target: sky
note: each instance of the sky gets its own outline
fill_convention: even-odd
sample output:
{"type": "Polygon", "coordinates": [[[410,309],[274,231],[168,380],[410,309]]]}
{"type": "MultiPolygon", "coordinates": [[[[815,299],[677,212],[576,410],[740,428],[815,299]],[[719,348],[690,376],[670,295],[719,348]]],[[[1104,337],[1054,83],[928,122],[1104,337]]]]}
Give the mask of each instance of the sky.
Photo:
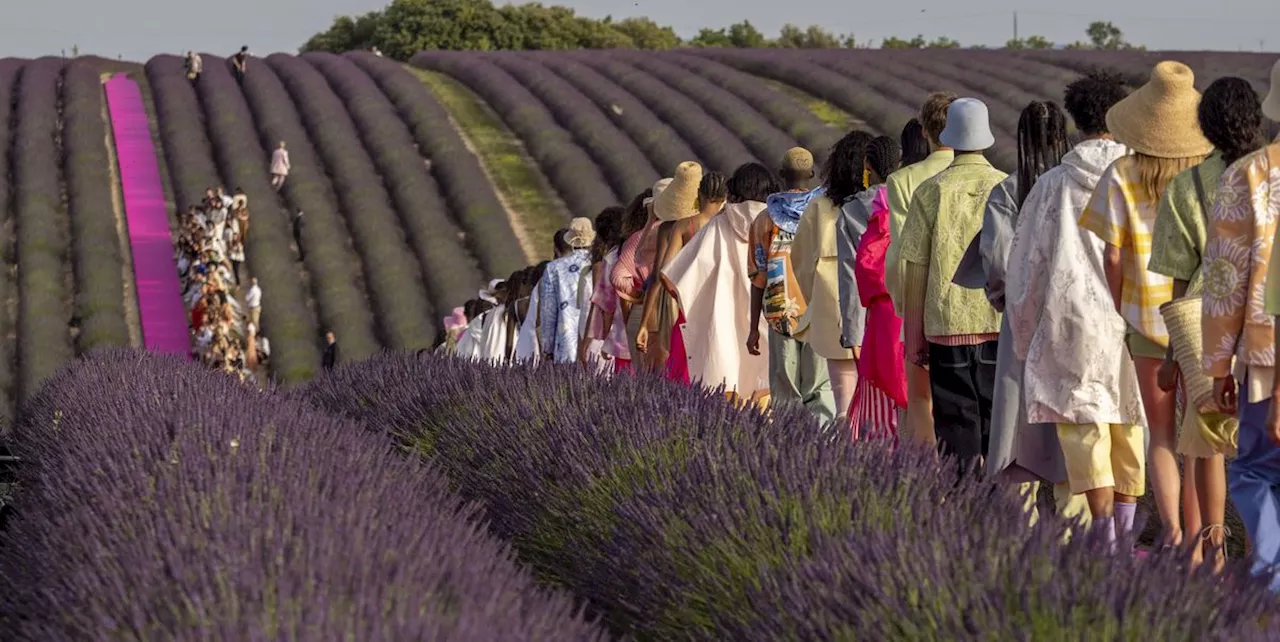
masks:
{"type": "MultiPolygon", "coordinates": [[[[597,18],[643,16],[672,27],[686,39],[705,26],[720,27],[746,19],[772,37],[787,22],[803,26],[818,24],[837,34],[853,34],[860,41],[879,41],[888,36],[946,36],[967,44],[1000,46],[1012,36],[1015,7],[1021,36],[1040,35],[1060,44],[1083,39],[1086,26],[1094,20],[1109,20],[1121,28],[1129,41],[1155,50],[1190,49],[1280,51],[1280,2],[1271,0],[1077,0],[1071,3],[1050,3],[1033,0],[911,0],[866,6],[839,0],[700,0],[544,0],[544,4],[560,4],[574,8],[579,14],[597,18]]],[[[158,53],[177,53],[190,48],[227,56],[246,43],[254,53],[293,52],[313,34],[329,27],[334,17],[382,8],[390,0],[225,0],[194,2],[187,0],[0,0],[0,56],[27,57],[59,55],[77,45],[81,53],[143,61],[158,53]]]]}

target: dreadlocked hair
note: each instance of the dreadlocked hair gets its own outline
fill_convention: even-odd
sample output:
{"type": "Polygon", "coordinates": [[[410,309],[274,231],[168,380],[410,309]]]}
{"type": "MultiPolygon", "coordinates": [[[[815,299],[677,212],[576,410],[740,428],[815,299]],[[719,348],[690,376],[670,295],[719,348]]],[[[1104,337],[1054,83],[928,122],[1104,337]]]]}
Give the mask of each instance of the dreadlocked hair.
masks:
{"type": "Polygon", "coordinates": [[[867,166],[878,175],[881,181],[885,180],[890,174],[898,168],[902,161],[902,149],[898,142],[888,136],[879,136],[868,143],[865,155],[867,166]]]}
{"type": "Polygon", "coordinates": [[[868,145],[873,139],[872,135],[864,131],[855,130],[848,133],[833,146],[826,162],[823,167],[823,178],[826,195],[836,206],[840,206],[860,192],[866,189],[864,169],[864,161],[868,145]]]}
{"type": "Polygon", "coordinates": [[[1069,150],[1065,115],[1055,102],[1048,101],[1032,101],[1021,113],[1017,130],[1018,137],[1017,206],[1021,207],[1039,177],[1048,170],[1058,165],[1069,150]]]}
{"type": "Polygon", "coordinates": [[[1226,165],[1230,165],[1244,156],[1262,147],[1264,143],[1262,126],[1263,118],[1259,97],[1249,82],[1237,77],[1224,77],[1216,80],[1206,88],[1198,108],[1198,120],[1204,135],[1222,155],[1226,165]]]}
{"type": "Polygon", "coordinates": [[[729,178],[724,174],[717,171],[711,171],[703,175],[698,189],[697,200],[699,210],[713,203],[722,203],[727,200],[729,178]]]}

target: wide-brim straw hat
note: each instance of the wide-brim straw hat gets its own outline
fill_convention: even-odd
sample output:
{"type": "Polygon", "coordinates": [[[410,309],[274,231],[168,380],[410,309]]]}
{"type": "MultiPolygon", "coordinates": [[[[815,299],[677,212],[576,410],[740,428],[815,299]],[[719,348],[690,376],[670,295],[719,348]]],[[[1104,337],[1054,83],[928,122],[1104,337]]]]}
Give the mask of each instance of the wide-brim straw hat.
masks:
{"type": "Polygon", "coordinates": [[[674,180],[671,178],[662,178],[655,182],[652,188],[652,196],[645,198],[642,204],[647,207],[651,206],[655,198],[663,192],[670,184],[674,180]]]}
{"type": "Polygon", "coordinates": [[[957,151],[967,152],[982,151],[990,148],[996,143],[990,126],[989,108],[980,100],[973,98],[959,98],[948,107],[946,125],[939,138],[940,143],[957,151]]]}
{"type": "Polygon", "coordinates": [[[1262,108],[1264,115],[1268,118],[1274,121],[1280,122],[1280,61],[1277,61],[1272,69],[1270,77],[1270,87],[1269,92],[1263,103],[1262,108]]]}
{"type": "Polygon", "coordinates": [[[1164,61],[1156,65],[1148,82],[1112,107],[1107,113],[1106,122],[1108,129],[1115,139],[1138,153],[1159,158],[1184,158],[1206,156],[1214,148],[1201,131],[1197,112],[1201,96],[1194,86],[1194,72],[1185,64],[1174,61],[1164,61]]]}
{"type": "Polygon", "coordinates": [[[654,214],[657,219],[664,222],[684,220],[697,215],[697,196],[702,177],[702,166],[696,162],[686,161],[678,166],[671,182],[654,200],[654,214]]]}
{"type": "Polygon", "coordinates": [[[596,233],[591,220],[587,218],[579,217],[572,220],[570,224],[566,239],[567,244],[576,249],[581,249],[590,247],[595,239],[596,233]]]}

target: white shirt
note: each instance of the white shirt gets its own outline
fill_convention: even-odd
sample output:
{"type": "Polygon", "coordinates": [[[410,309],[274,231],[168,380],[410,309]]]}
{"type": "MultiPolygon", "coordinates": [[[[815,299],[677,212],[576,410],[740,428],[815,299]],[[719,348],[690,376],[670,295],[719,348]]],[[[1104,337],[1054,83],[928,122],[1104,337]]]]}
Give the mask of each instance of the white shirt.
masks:
{"type": "Polygon", "coordinates": [[[262,293],[261,288],[257,285],[251,285],[245,296],[245,303],[247,307],[251,309],[260,307],[262,293]]]}

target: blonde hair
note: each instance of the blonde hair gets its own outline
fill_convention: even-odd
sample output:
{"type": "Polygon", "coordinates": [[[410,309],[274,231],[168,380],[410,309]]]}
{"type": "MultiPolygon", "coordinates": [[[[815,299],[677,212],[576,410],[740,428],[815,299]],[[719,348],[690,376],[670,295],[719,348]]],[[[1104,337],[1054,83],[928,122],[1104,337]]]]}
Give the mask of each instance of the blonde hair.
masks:
{"type": "Polygon", "coordinates": [[[1134,162],[1140,182],[1140,187],[1152,201],[1159,201],[1171,180],[1178,174],[1199,164],[1208,156],[1206,155],[1178,158],[1162,158],[1147,155],[1139,152],[1134,152],[1134,162]]]}

